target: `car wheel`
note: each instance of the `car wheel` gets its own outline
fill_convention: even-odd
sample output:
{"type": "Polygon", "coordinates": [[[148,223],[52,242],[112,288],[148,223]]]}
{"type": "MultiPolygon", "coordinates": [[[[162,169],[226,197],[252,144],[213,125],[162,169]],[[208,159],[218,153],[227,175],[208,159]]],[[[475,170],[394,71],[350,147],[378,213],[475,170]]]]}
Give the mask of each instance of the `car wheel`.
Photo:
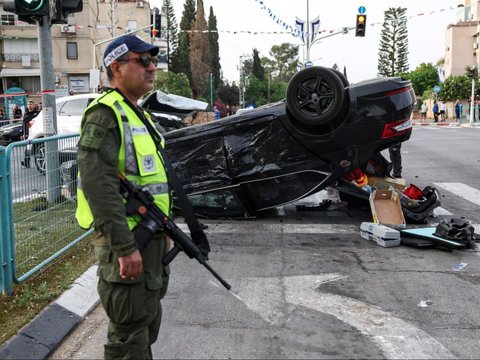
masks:
{"type": "Polygon", "coordinates": [[[316,126],[325,124],[331,121],[338,115],[341,110],[343,105],[345,89],[343,81],[339,77],[333,70],[322,67],[310,67],[299,72],[292,77],[287,87],[286,103],[289,111],[296,120],[303,124],[316,126]]]}
{"type": "Polygon", "coordinates": [[[35,148],[34,155],[35,161],[35,165],[37,169],[41,174],[45,174],[46,170],[45,169],[45,146],[44,144],[40,144],[35,148]]]}

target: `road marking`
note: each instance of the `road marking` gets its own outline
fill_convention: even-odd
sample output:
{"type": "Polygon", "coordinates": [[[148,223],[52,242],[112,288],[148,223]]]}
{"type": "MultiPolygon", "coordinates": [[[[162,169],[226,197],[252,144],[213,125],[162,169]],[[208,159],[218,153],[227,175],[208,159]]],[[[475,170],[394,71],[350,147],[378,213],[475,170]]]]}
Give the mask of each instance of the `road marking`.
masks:
{"type": "Polygon", "coordinates": [[[434,185],[438,187],[448,191],[473,203],[480,206],[480,191],[474,188],[469,186],[462,183],[434,183],[434,185]]]}
{"type": "Polygon", "coordinates": [[[376,343],[388,359],[414,359],[431,358],[454,359],[454,355],[438,341],[422,330],[372,305],[340,295],[319,292],[318,288],[321,284],[345,278],[346,276],[334,273],[330,274],[284,277],[248,278],[240,281],[236,286],[236,297],[244,302],[246,306],[272,325],[281,326],[287,322],[295,310],[300,306],[306,307],[323,313],[331,315],[355,328],[376,343]]]}
{"type": "MultiPolygon", "coordinates": [[[[227,224],[207,224],[208,228],[204,231],[207,233],[231,233],[233,232],[239,234],[258,233],[277,234],[281,233],[286,234],[316,234],[320,233],[325,234],[359,234],[360,229],[358,225],[354,225],[322,224],[271,224],[249,223],[243,223],[239,224],[233,223],[227,224]]],[[[184,223],[179,223],[178,225],[183,231],[188,232],[188,226],[184,223]]]]}

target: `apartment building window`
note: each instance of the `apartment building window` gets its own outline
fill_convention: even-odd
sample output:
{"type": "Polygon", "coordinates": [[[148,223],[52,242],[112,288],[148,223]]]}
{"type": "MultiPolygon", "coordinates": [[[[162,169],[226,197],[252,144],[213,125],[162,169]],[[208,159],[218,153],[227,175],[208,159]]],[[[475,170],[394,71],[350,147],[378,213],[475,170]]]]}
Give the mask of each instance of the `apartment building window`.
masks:
{"type": "Polygon", "coordinates": [[[7,25],[15,25],[15,18],[13,14],[1,14],[1,23],[0,25],[4,26],[7,25]]]}
{"type": "Polygon", "coordinates": [[[78,54],[77,43],[75,42],[68,42],[66,43],[67,49],[67,59],[72,60],[77,60],[78,58],[78,54]]]}

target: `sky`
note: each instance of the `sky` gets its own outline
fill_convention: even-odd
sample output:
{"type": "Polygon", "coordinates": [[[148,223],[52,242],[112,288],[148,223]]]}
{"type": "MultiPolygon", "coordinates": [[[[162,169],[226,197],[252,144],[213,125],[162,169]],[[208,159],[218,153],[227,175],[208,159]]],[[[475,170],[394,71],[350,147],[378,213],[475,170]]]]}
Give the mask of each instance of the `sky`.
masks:
{"type": "MultiPolygon", "coordinates": [[[[219,34],[220,62],[225,80],[238,82],[240,56],[252,54],[255,47],[261,56],[269,56],[269,51],[273,45],[284,43],[300,45],[300,60],[304,62],[306,55],[305,46],[299,37],[293,36],[291,32],[278,24],[274,18],[294,28],[296,17],[306,21],[308,3],[308,19],[312,22],[318,15],[320,20],[320,32],[310,48],[310,59],[314,65],[330,67],[336,64],[342,72],[345,65],[349,81],[354,83],[377,76],[378,51],[384,11],[392,7],[406,7],[408,19],[407,25],[409,37],[409,60],[410,70],[414,70],[419,65],[424,62],[435,64],[438,60],[444,57],[445,45],[445,32],[448,25],[456,22],[456,8],[460,1],[450,0],[203,0],[207,18],[211,6],[216,17],[219,34]],[[354,27],[360,5],[366,8],[367,24],[365,37],[355,37],[353,29],[347,35],[341,34],[324,37],[345,27],[354,27]]],[[[182,16],[184,0],[172,0],[178,25],[182,16]]],[[[150,0],[151,7],[161,7],[164,0],[150,0]]]]}

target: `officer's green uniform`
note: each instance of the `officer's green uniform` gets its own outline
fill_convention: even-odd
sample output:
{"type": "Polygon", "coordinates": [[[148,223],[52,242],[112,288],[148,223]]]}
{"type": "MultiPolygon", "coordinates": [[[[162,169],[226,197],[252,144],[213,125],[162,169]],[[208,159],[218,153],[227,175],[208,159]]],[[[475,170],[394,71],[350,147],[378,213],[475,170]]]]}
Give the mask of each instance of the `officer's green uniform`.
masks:
{"type": "Polygon", "coordinates": [[[171,205],[171,201],[162,160],[155,150],[153,140],[133,109],[133,105],[121,95],[118,90],[113,90],[99,97],[88,107],[82,120],[80,140],[78,146],[79,181],[77,219],[82,227],[89,227],[89,221],[94,220],[96,253],[99,264],[98,273],[99,277],[98,290],[101,301],[110,320],[108,331],[108,342],[105,346],[105,358],[144,359],[152,358],[150,345],[156,341],[160,326],[162,311],[160,302],[167,290],[169,269],[162,264],[161,260],[166,251],[166,240],[163,233],[158,233],[142,252],[143,264],[143,274],[134,280],[120,278],[119,273],[118,257],[129,255],[135,251],[136,247],[131,229],[135,226],[135,219],[125,217],[124,201],[119,192],[118,171],[126,175],[129,180],[158,190],[154,200],[168,215],[171,205]],[[135,151],[134,161],[129,161],[128,148],[135,151]]]}

